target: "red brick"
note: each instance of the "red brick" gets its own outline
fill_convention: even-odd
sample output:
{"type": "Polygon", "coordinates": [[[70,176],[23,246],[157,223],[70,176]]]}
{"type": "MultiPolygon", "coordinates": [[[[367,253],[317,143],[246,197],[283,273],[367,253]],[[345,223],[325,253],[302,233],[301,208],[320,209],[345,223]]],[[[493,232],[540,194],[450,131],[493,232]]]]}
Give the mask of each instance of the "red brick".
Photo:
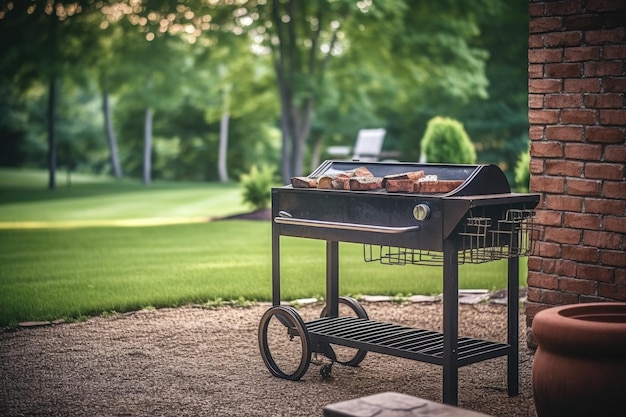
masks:
{"type": "Polygon", "coordinates": [[[603,61],[599,62],[586,62],[584,65],[584,77],[597,77],[614,76],[618,76],[622,74],[623,63],[616,61],[603,61]]]}
{"type": "Polygon", "coordinates": [[[558,260],[556,259],[544,259],[542,263],[541,273],[542,272],[548,274],[554,275],[555,274],[556,266],[558,260]]]}
{"type": "Polygon", "coordinates": [[[560,32],[546,33],[543,37],[545,47],[573,47],[580,46],[583,36],[582,32],[578,31],[571,31],[569,32],[560,32]]]}
{"type": "Polygon", "coordinates": [[[551,159],[546,161],[545,166],[546,173],[549,175],[555,175],[574,176],[578,177],[582,175],[584,163],[579,161],[574,161],[559,159],[551,159]]]}
{"type": "Polygon", "coordinates": [[[618,0],[586,0],[586,10],[589,12],[593,11],[594,12],[600,12],[600,13],[612,11],[617,11],[624,10],[624,3],[618,0]]]}
{"type": "Polygon", "coordinates": [[[604,218],[603,226],[604,230],[611,232],[615,232],[619,233],[626,234],[626,217],[609,217],[604,218]]]}
{"type": "Polygon", "coordinates": [[[590,78],[588,79],[565,79],[564,82],[563,91],[567,93],[573,93],[577,92],[584,93],[597,93],[601,92],[602,84],[602,78],[590,78]]]}
{"type": "Polygon", "coordinates": [[[613,181],[605,181],[602,187],[602,196],[607,198],[611,198],[626,199],[626,181],[615,182],[613,181]]]}
{"type": "Polygon", "coordinates": [[[626,301],[626,286],[610,284],[600,283],[598,291],[599,295],[619,301],[626,301]]]}
{"type": "Polygon", "coordinates": [[[544,72],[544,76],[547,78],[580,78],[582,74],[582,64],[578,63],[550,63],[545,65],[544,72]]]}
{"type": "Polygon", "coordinates": [[[552,226],[562,226],[562,215],[560,212],[548,210],[538,210],[535,219],[535,223],[539,225],[552,226]]]}
{"type": "Polygon", "coordinates": [[[582,231],[570,228],[554,227],[546,227],[544,240],[548,242],[564,243],[571,244],[575,244],[580,242],[581,238],[581,232],[582,231]]]}
{"type": "Polygon", "coordinates": [[[589,126],[585,128],[585,137],[589,142],[604,143],[623,143],[626,139],[626,130],[622,128],[614,127],[593,126],[589,126]]]}
{"type": "Polygon", "coordinates": [[[590,45],[595,45],[616,44],[624,41],[625,35],[624,28],[614,28],[616,29],[604,30],[590,30],[586,31],[584,36],[585,40],[585,44],[590,45]]]}
{"type": "Polygon", "coordinates": [[[603,78],[603,88],[605,93],[622,93],[626,92],[626,78],[612,77],[614,78],[603,78]]]}
{"type": "Polygon", "coordinates": [[[563,157],[563,145],[557,142],[533,141],[530,146],[530,155],[533,157],[563,157]]]}
{"type": "Polygon", "coordinates": [[[539,192],[560,193],[564,192],[564,186],[565,182],[563,178],[557,177],[541,176],[543,177],[532,176],[530,180],[530,189],[535,192],[539,192]]]}
{"type": "Polygon", "coordinates": [[[543,262],[542,258],[534,256],[530,256],[529,255],[527,263],[529,272],[530,271],[540,271],[542,267],[543,262]]]}
{"type": "Polygon", "coordinates": [[[599,160],[602,155],[602,145],[588,144],[569,143],[565,145],[564,156],[568,159],[591,160],[595,161],[599,160]]]}
{"type": "Polygon", "coordinates": [[[575,213],[567,212],[564,213],[563,222],[564,227],[576,228],[581,229],[586,229],[599,230],[601,223],[601,216],[595,214],[575,213]]]}
{"type": "Polygon", "coordinates": [[[545,208],[550,210],[565,211],[570,211],[581,212],[583,205],[583,199],[579,197],[560,195],[547,195],[545,198],[545,208]]]}
{"type": "Polygon", "coordinates": [[[594,230],[585,230],[583,233],[583,244],[587,246],[592,246],[600,248],[612,249],[616,250],[620,248],[622,244],[622,236],[616,233],[596,231],[594,230]]]}
{"type": "Polygon", "coordinates": [[[534,273],[529,272],[527,281],[528,285],[538,288],[553,289],[558,289],[558,280],[556,276],[552,275],[548,275],[544,273],[534,273]]]}
{"type": "Polygon", "coordinates": [[[622,109],[620,110],[600,110],[600,123],[603,125],[615,125],[626,126],[626,109],[622,109]]]}
{"type": "Polygon", "coordinates": [[[544,131],[544,127],[542,126],[531,125],[529,128],[529,139],[532,141],[542,140],[543,139],[544,131]]]}
{"type": "Polygon", "coordinates": [[[584,97],[584,103],[585,107],[590,108],[622,108],[624,104],[624,94],[619,94],[614,93],[610,94],[586,94],[584,97]]]}
{"type": "Polygon", "coordinates": [[[605,60],[622,59],[626,59],[626,44],[621,45],[607,45],[603,47],[603,57],[605,60]]]}
{"type": "Polygon", "coordinates": [[[529,33],[534,33],[551,32],[561,28],[562,22],[561,18],[555,17],[548,17],[542,18],[540,17],[531,19],[529,23],[529,33]]]}
{"type": "Polygon", "coordinates": [[[530,162],[529,167],[530,173],[535,174],[542,174],[545,172],[544,167],[544,163],[542,159],[534,158],[532,158],[530,162]]]}
{"type": "Polygon", "coordinates": [[[612,282],[614,274],[614,269],[609,267],[587,264],[577,264],[577,277],[584,279],[606,282],[612,282]]]}
{"type": "Polygon", "coordinates": [[[575,277],[578,263],[571,261],[565,261],[560,259],[555,261],[556,266],[555,269],[555,273],[560,276],[566,276],[575,277]]]}
{"type": "Polygon", "coordinates": [[[582,141],[583,129],[584,128],[576,126],[547,126],[545,134],[547,140],[577,141],[582,141]]]}
{"type": "Polygon", "coordinates": [[[604,265],[619,267],[626,267],[626,252],[623,250],[600,250],[599,259],[600,263],[604,265]]]}
{"type": "Polygon", "coordinates": [[[582,10],[580,2],[574,1],[556,1],[552,2],[545,2],[545,14],[548,16],[559,16],[577,14],[581,14],[582,10]]]}
{"type": "Polygon", "coordinates": [[[576,62],[581,61],[600,60],[600,47],[596,46],[581,46],[579,47],[569,47],[564,49],[563,56],[563,60],[567,62],[576,62]]]}
{"type": "Polygon", "coordinates": [[[547,79],[530,79],[529,82],[529,93],[553,93],[562,91],[563,84],[561,80],[547,79]]]}
{"type": "Polygon", "coordinates": [[[527,302],[525,308],[527,312],[528,310],[528,305],[530,304],[534,304],[533,301],[538,301],[541,297],[541,293],[544,291],[531,286],[529,286],[527,294],[527,302]]]}
{"type": "Polygon", "coordinates": [[[544,290],[541,296],[539,301],[545,303],[553,305],[558,305],[573,304],[577,303],[578,299],[578,295],[571,293],[567,293],[560,291],[556,291],[544,290]]]}
{"type": "Polygon", "coordinates": [[[578,294],[591,295],[595,295],[597,292],[598,283],[593,281],[570,278],[564,277],[559,279],[559,289],[566,292],[578,294]]]}
{"type": "MultiPolygon", "coordinates": [[[[626,208],[626,200],[598,199],[592,199],[584,198],[584,212],[589,213],[595,213],[609,215],[615,215],[619,216],[624,215],[626,208]]],[[[605,221],[605,227],[606,225],[606,219],[605,221]]]]}
{"type": "Polygon", "coordinates": [[[531,79],[542,79],[543,77],[543,70],[544,68],[542,64],[529,64],[528,67],[528,78],[531,79]]]}
{"type": "Polygon", "coordinates": [[[605,161],[614,162],[622,162],[626,161],[626,146],[620,145],[606,145],[604,152],[604,157],[605,161]]]}
{"type": "Polygon", "coordinates": [[[585,178],[592,179],[597,179],[620,180],[624,178],[624,164],[598,163],[586,162],[584,170],[585,174],[585,178]]]}
{"type": "Polygon", "coordinates": [[[567,124],[580,124],[585,125],[596,124],[596,110],[578,109],[564,109],[561,114],[561,122],[567,124]]]}
{"type": "Polygon", "coordinates": [[[583,179],[573,178],[567,178],[567,194],[571,195],[588,196],[595,196],[599,197],[601,194],[601,182],[599,181],[583,179]]]}
{"type": "Polygon", "coordinates": [[[530,94],[528,98],[528,104],[529,108],[534,109],[539,109],[543,108],[544,104],[544,95],[534,94],[530,94]]]}
{"type": "Polygon", "coordinates": [[[614,280],[615,284],[624,285],[626,285],[626,269],[620,269],[615,271],[615,276],[614,280]]]}
{"type": "Polygon", "coordinates": [[[597,262],[598,258],[598,249],[593,247],[566,245],[564,245],[562,249],[563,254],[562,255],[563,259],[592,263],[597,262]]]}
{"type": "Polygon", "coordinates": [[[540,64],[562,62],[563,50],[559,48],[552,49],[528,49],[528,64],[540,64]]]}
{"type": "Polygon", "coordinates": [[[543,242],[537,242],[537,247],[535,255],[547,258],[561,258],[561,248],[559,244],[543,242]]]}
{"type": "Polygon", "coordinates": [[[539,34],[530,34],[528,40],[528,48],[530,49],[534,49],[541,48],[544,46],[543,39],[543,35],[539,34]]]}
{"type": "Polygon", "coordinates": [[[563,28],[566,30],[583,30],[596,29],[602,27],[604,22],[601,16],[594,14],[588,14],[584,15],[575,15],[566,17],[563,22],[563,28]]]}
{"type": "Polygon", "coordinates": [[[556,124],[559,120],[559,110],[529,110],[528,115],[530,124],[556,124]]]}
{"type": "Polygon", "coordinates": [[[543,16],[544,14],[544,4],[543,2],[541,3],[530,3],[529,6],[529,16],[534,17],[543,16]]]}
{"type": "Polygon", "coordinates": [[[548,94],[545,99],[546,103],[546,108],[556,108],[560,109],[569,108],[578,108],[582,107],[583,101],[583,94],[548,94]]]}

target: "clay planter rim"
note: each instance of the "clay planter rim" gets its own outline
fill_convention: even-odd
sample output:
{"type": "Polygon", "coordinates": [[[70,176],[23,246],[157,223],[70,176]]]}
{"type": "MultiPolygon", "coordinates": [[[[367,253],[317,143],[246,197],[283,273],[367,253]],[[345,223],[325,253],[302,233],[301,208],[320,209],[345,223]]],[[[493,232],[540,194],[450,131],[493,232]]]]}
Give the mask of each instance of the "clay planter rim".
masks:
{"type": "Polygon", "coordinates": [[[613,356],[626,357],[626,303],[618,302],[598,302],[592,303],[571,304],[549,308],[541,311],[534,316],[532,327],[532,332],[540,348],[549,351],[582,355],[600,355],[604,357],[613,356]]]}

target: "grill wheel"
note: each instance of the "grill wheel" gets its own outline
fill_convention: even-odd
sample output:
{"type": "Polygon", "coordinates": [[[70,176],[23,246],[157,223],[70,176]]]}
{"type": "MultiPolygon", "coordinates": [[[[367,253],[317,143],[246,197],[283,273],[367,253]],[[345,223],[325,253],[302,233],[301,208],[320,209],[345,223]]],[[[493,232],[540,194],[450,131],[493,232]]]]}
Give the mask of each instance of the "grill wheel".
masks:
{"type": "Polygon", "coordinates": [[[275,306],[268,309],[261,318],[258,333],[259,345],[262,357],[267,367],[274,376],[289,380],[299,380],[307,371],[310,363],[312,350],[309,333],[301,317],[293,307],[287,306],[275,306]]]}
{"type": "MultiPolygon", "coordinates": [[[[340,364],[355,367],[359,365],[365,358],[367,351],[336,345],[330,345],[335,354],[335,361],[340,364]]],[[[369,319],[367,312],[361,304],[356,300],[350,297],[338,297],[339,307],[339,316],[354,316],[365,319],[369,319]],[[341,308],[343,304],[346,308],[341,308]]],[[[320,315],[321,318],[328,317],[328,309],[326,305],[320,315]]]]}

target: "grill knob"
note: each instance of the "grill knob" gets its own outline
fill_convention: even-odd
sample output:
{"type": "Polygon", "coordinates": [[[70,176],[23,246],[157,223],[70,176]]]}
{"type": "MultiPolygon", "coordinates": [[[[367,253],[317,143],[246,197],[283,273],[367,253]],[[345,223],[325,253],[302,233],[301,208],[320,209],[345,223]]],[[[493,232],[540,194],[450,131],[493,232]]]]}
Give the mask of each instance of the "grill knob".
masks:
{"type": "Polygon", "coordinates": [[[425,220],[429,217],[430,213],[430,207],[426,204],[421,203],[415,206],[413,210],[413,215],[416,220],[421,221],[425,220]]]}

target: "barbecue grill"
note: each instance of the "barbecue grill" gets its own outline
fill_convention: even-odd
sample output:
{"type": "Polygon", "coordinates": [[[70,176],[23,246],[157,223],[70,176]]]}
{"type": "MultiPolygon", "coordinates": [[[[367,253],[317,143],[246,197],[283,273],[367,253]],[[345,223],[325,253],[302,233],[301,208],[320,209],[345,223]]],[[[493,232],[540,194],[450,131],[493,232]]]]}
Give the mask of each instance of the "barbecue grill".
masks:
{"type": "Polygon", "coordinates": [[[313,183],[324,176],[334,178],[364,167],[376,178],[397,178],[408,172],[418,172],[423,177],[415,182],[429,181],[452,184],[452,189],[426,193],[410,189],[399,191],[381,187],[367,190],[304,188],[288,185],[272,189],[272,307],[265,312],[259,324],[259,342],[262,358],[272,375],[291,380],[299,379],[307,372],[310,363],[318,363],[323,377],[329,376],[334,363],[357,366],[369,351],[422,361],[443,367],[443,402],[456,406],[458,395],[458,367],[502,356],[507,356],[507,389],[510,396],[518,395],[518,325],[519,257],[531,252],[534,232],[532,218],[540,195],[512,193],[504,173],[495,165],[426,164],[394,162],[325,161],[304,180],[313,183]],[[395,265],[438,265],[443,267],[443,332],[438,332],[370,320],[364,308],[355,299],[339,296],[339,241],[363,244],[363,261],[395,265]],[[507,343],[458,336],[458,264],[483,262],[508,259],[508,284],[507,343]],[[319,318],[306,323],[294,308],[281,304],[280,283],[280,236],[326,240],[326,305],[319,318]],[[281,335],[291,344],[279,344],[281,335]],[[319,361],[320,356],[330,359],[330,364],[319,361]]]}

